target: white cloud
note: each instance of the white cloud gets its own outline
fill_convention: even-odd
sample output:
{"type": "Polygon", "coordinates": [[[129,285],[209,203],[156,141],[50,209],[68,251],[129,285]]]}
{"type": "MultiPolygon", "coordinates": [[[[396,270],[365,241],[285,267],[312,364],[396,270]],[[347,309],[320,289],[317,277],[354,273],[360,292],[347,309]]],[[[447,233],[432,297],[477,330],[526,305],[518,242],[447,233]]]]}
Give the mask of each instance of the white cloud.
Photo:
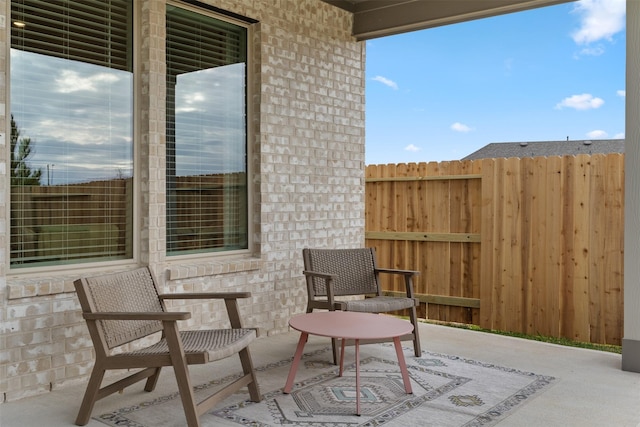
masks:
{"type": "Polygon", "coordinates": [[[509,76],[513,68],[513,64],[514,62],[513,58],[508,58],[504,60],[504,64],[505,72],[509,76]]]}
{"type": "Polygon", "coordinates": [[[581,23],[579,28],[572,35],[573,40],[578,44],[589,44],[603,39],[611,41],[613,36],[624,29],[625,24],[626,0],[581,0],[574,6],[573,13],[579,14],[581,23]]]}
{"type": "Polygon", "coordinates": [[[408,144],[410,145],[406,146],[404,150],[406,151],[415,152],[421,151],[421,148],[418,147],[413,144],[408,144]]]}
{"type": "Polygon", "coordinates": [[[597,45],[599,46],[589,47],[585,48],[580,51],[580,55],[591,56],[599,56],[604,54],[605,52],[605,48],[601,45],[597,45]]]}
{"type": "Polygon", "coordinates": [[[202,103],[206,101],[206,97],[200,92],[195,92],[191,93],[185,93],[182,97],[182,102],[178,103],[176,109],[176,113],[186,113],[199,111],[203,111],[202,107],[198,107],[197,105],[202,105],[202,103]]]}
{"type": "Polygon", "coordinates": [[[619,96],[622,97],[626,97],[626,90],[619,90],[615,93],[619,96]]]}
{"type": "Polygon", "coordinates": [[[398,87],[397,83],[393,81],[382,76],[377,76],[372,79],[372,80],[377,81],[383,84],[396,90],[398,89],[398,87]]]}
{"type": "Polygon", "coordinates": [[[623,131],[622,133],[618,133],[614,135],[614,139],[623,139],[625,138],[625,134],[623,131]]]}
{"type": "Polygon", "coordinates": [[[90,91],[94,92],[98,90],[97,84],[105,82],[110,83],[118,81],[118,77],[110,73],[100,73],[87,77],[81,77],[76,71],[70,70],[62,70],[60,76],[55,80],[58,86],[56,91],[63,93],[71,93],[79,91],[90,91]]]}
{"type": "Polygon", "coordinates": [[[581,110],[596,109],[600,107],[604,104],[604,100],[600,98],[594,96],[590,94],[574,95],[570,97],[566,98],[556,105],[555,109],[562,109],[563,107],[572,108],[577,110],[581,110]]]}
{"type": "Polygon", "coordinates": [[[593,139],[603,139],[608,137],[608,133],[602,130],[594,130],[586,133],[587,137],[593,139]]]}
{"type": "Polygon", "coordinates": [[[450,128],[455,131],[460,132],[469,132],[473,129],[472,128],[464,124],[457,122],[455,123],[453,123],[450,128]]]}

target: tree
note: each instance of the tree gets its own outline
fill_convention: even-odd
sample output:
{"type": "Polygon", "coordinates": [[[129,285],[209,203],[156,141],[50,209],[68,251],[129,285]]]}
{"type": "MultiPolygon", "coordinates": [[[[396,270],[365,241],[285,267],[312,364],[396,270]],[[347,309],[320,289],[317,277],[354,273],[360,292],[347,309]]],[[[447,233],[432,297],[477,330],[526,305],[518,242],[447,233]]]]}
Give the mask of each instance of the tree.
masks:
{"type": "Polygon", "coordinates": [[[11,146],[11,186],[40,185],[42,173],[42,169],[32,169],[27,163],[28,158],[33,154],[32,149],[32,142],[31,138],[27,137],[20,138],[21,131],[14,120],[13,115],[11,115],[11,134],[10,138],[11,146]]]}

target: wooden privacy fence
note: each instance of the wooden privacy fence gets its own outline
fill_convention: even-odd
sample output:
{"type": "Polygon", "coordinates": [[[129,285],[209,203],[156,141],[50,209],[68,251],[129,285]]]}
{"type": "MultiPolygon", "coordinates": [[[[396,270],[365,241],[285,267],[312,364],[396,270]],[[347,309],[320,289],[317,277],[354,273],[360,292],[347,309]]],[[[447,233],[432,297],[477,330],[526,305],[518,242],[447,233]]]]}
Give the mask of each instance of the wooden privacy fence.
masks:
{"type": "MultiPolygon", "coordinates": [[[[422,300],[421,315],[428,319],[475,324],[485,328],[573,339],[578,341],[620,345],[623,327],[623,310],[624,156],[620,154],[498,159],[393,165],[371,165],[366,168],[366,245],[377,249],[379,266],[413,269],[421,271],[414,288],[422,300]]],[[[402,284],[386,277],[385,288],[389,293],[402,291],[402,284]]]]}

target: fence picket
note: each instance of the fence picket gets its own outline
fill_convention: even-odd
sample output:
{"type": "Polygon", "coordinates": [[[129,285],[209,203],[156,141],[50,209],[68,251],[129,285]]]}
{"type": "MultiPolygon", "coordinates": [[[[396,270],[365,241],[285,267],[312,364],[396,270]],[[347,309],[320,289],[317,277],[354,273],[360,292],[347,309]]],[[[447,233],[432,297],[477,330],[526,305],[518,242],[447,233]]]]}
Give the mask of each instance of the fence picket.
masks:
{"type": "MultiPolygon", "coordinates": [[[[372,165],[367,167],[366,231],[377,238],[367,239],[367,244],[377,247],[380,265],[421,270],[422,274],[416,279],[415,292],[430,303],[428,309],[421,307],[420,313],[430,319],[471,323],[489,328],[620,345],[622,330],[624,155],[613,154],[593,156],[495,159],[398,165],[372,165]],[[460,241],[460,235],[478,236],[479,240],[460,241]],[[421,239],[421,235],[438,238],[421,239]],[[403,177],[394,183],[393,177],[403,177]]],[[[397,292],[401,288],[394,283],[387,290],[397,292]]]]}

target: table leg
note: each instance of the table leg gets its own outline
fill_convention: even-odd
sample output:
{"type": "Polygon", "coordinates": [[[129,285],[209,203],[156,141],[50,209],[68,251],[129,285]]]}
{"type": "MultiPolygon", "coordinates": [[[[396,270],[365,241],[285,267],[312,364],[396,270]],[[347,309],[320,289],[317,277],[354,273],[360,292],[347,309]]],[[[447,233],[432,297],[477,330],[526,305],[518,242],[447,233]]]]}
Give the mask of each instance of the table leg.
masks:
{"type": "Polygon", "coordinates": [[[346,339],[342,339],[341,342],[341,351],[340,360],[339,373],[339,377],[342,377],[343,373],[344,361],[345,347],[346,343],[346,339]]]}
{"type": "Polygon", "coordinates": [[[291,391],[297,370],[302,356],[303,350],[308,338],[308,333],[303,332],[300,337],[292,363],[290,369],[283,392],[283,393],[287,394],[291,391]]]}
{"type": "Polygon", "coordinates": [[[359,345],[359,341],[357,338],[355,341],[355,353],[356,375],[356,413],[359,417],[360,413],[360,362],[359,345]]]}
{"type": "Polygon", "coordinates": [[[393,338],[395,348],[402,377],[406,393],[408,394],[412,394],[412,389],[405,360],[402,350],[400,339],[400,337],[395,337],[393,338]]]}

